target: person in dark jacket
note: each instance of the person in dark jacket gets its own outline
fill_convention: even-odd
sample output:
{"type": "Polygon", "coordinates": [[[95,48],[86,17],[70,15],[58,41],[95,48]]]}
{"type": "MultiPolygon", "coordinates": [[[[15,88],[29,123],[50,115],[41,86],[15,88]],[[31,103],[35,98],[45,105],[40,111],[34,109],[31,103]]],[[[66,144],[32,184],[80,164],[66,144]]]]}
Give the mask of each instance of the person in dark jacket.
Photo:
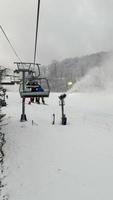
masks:
{"type": "MultiPolygon", "coordinates": [[[[39,83],[36,89],[37,92],[44,92],[44,90],[40,84],[39,83]]],[[[40,104],[40,97],[37,97],[36,100],[37,103],[40,104]]],[[[44,97],[41,97],[42,103],[45,104],[44,97]]]]}
{"type": "MultiPolygon", "coordinates": [[[[36,84],[35,82],[33,83],[32,84],[31,91],[34,92],[36,92],[36,86],[35,88],[36,84]]],[[[35,97],[31,97],[31,102],[33,103],[35,99],[33,98],[35,97]]]]}

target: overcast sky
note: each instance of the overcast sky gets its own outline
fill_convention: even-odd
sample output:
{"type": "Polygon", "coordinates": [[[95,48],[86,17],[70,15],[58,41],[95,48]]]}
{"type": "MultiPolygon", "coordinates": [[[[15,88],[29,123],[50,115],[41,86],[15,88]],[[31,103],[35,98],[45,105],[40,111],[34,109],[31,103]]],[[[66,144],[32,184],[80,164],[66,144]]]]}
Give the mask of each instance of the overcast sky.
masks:
{"type": "MultiPolygon", "coordinates": [[[[53,60],[61,60],[65,58],[80,56],[101,51],[108,51],[113,49],[113,0],[41,0],[40,14],[39,29],[38,41],[37,56],[37,62],[48,65],[53,60]]],[[[36,18],[37,2],[39,0],[0,0],[0,25],[2,26],[11,42],[15,48],[22,61],[28,61],[32,62],[33,60],[34,45],[35,31],[36,18]]],[[[18,61],[1,32],[0,33],[0,64],[11,65],[14,61],[18,61]]]]}

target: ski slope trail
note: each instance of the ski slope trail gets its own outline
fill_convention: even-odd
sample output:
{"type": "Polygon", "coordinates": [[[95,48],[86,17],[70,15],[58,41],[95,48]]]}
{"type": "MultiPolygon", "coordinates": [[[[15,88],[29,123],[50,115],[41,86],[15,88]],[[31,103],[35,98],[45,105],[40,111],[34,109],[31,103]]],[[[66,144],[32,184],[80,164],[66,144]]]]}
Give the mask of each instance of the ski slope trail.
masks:
{"type": "Polygon", "coordinates": [[[6,134],[5,157],[5,165],[7,169],[7,175],[6,180],[9,199],[14,200],[76,200],[100,200],[113,199],[113,191],[112,187],[113,183],[113,95],[111,94],[98,93],[92,94],[78,93],[68,94],[65,100],[65,111],[67,118],[67,125],[63,127],[60,123],[61,119],[61,109],[59,105],[59,100],[58,98],[59,94],[51,94],[49,99],[46,100],[47,106],[34,104],[28,105],[28,100],[26,100],[26,113],[28,121],[26,122],[20,122],[21,108],[21,99],[18,92],[8,92],[9,97],[7,101],[8,105],[6,108],[3,108],[3,112],[7,114],[6,120],[9,124],[3,128],[6,134]],[[54,112],[56,118],[55,125],[52,125],[52,116],[54,112]]]}

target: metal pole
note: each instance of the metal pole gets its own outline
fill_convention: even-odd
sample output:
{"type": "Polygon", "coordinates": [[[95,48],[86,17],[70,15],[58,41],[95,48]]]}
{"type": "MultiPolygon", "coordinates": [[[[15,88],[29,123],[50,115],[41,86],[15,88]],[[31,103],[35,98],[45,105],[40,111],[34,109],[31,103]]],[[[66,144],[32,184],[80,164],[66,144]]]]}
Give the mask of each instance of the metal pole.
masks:
{"type": "Polygon", "coordinates": [[[22,116],[25,116],[25,98],[22,98],[22,116]]]}
{"type": "Polygon", "coordinates": [[[35,66],[36,58],[37,44],[37,42],[38,31],[39,23],[39,19],[40,5],[40,0],[38,0],[37,14],[36,25],[36,29],[35,42],[34,56],[34,64],[35,66]]]}
{"type": "Polygon", "coordinates": [[[62,119],[64,115],[64,99],[61,100],[62,113],[62,119]]]}
{"type": "MultiPolygon", "coordinates": [[[[25,98],[22,98],[22,110],[21,121],[27,121],[27,118],[25,112],[25,98]]],[[[25,71],[22,71],[22,80],[23,86],[22,84],[23,91],[24,93],[25,89],[25,71]]]]}
{"type": "Polygon", "coordinates": [[[22,73],[22,77],[23,83],[22,88],[23,86],[23,93],[25,90],[25,71],[23,69],[22,73]]]}

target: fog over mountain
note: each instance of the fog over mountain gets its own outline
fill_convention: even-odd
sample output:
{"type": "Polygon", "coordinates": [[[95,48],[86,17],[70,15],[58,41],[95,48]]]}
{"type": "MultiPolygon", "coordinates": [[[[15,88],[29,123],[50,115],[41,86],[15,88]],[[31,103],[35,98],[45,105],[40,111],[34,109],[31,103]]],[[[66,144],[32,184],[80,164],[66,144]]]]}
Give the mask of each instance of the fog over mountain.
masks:
{"type": "Polygon", "coordinates": [[[107,64],[108,60],[111,60],[111,53],[105,52],[99,52],[97,53],[80,57],[69,58],[65,59],[60,62],[55,60],[49,65],[45,67],[42,67],[42,73],[45,77],[45,74],[49,79],[51,90],[52,91],[57,92],[61,92],[66,91],[70,89],[70,87],[68,84],[70,81],[72,84],[73,91],[82,90],[84,90],[83,88],[85,87],[85,90],[89,87],[88,85],[92,85],[95,87],[99,86],[98,87],[102,88],[102,82],[101,78],[103,78],[102,75],[102,74],[107,71],[108,75],[109,74],[106,67],[106,62],[107,64]],[[98,78],[99,74],[101,74],[100,79],[98,78]],[[102,68],[103,70],[102,66],[104,66],[104,72],[103,71],[102,68]],[[84,84],[85,81],[86,87],[84,84]],[[74,85],[75,83],[75,87],[74,85]]]}

